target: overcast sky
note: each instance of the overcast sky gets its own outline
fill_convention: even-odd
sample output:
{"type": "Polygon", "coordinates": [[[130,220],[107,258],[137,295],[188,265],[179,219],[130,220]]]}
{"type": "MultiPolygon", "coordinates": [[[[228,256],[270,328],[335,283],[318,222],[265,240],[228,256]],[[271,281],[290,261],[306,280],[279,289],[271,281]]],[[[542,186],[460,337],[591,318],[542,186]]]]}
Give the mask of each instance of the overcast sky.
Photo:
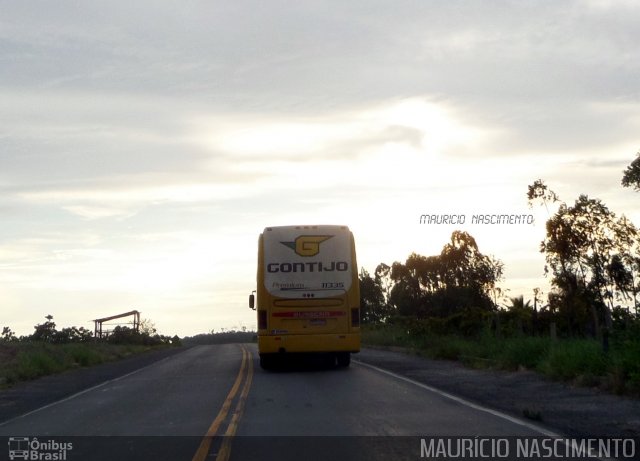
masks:
{"type": "Polygon", "coordinates": [[[265,226],[293,224],[347,224],[355,234],[360,265],[372,273],[379,262],[404,261],[410,252],[437,254],[455,229],[474,235],[482,252],[503,260],[506,269],[502,287],[530,300],[535,286],[548,293],[543,256],[538,251],[548,211],[526,207],[526,186],[541,177],[570,204],[582,193],[602,199],[616,214],[625,214],[640,226],[639,195],[620,186],[621,174],[640,148],[640,3],[633,1],[308,1],[300,2],[240,0],[166,2],[162,1],[0,1],[0,325],[26,335],[50,313],[59,326],[94,326],[90,320],[138,308],[164,334],[190,335],[222,328],[255,328],[254,312],[247,308],[247,296],[255,287],[257,236],[265,226]],[[470,216],[482,213],[535,214],[535,225],[472,225],[470,216]],[[468,219],[463,226],[418,224],[422,213],[464,213],[468,219]]]}

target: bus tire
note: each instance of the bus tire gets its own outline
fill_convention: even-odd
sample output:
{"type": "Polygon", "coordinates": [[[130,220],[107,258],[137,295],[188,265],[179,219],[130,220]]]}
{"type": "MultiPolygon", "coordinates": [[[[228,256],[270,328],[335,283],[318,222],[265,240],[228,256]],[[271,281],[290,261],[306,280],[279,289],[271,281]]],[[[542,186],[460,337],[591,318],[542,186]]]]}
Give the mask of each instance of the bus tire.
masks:
{"type": "Polygon", "coordinates": [[[260,367],[265,370],[269,370],[269,369],[273,368],[273,359],[274,358],[269,355],[265,354],[260,354],[259,359],[260,367]]]}
{"type": "Polygon", "coordinates": [[[351,355],[349,352],[342,352],[336,354],[337,363],[338,367],[347,367],[350,365],[351,355]]]}

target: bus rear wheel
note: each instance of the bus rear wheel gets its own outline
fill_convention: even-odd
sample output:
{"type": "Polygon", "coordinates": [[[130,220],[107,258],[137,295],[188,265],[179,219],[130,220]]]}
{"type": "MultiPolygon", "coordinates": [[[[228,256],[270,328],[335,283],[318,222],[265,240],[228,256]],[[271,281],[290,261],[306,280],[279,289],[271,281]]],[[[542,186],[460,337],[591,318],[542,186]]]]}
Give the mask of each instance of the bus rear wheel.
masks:
{"type": "Polygon", "coordinates": [[[259,358],[260,366],[262,369],[267,370],[272,369],[274,366],[274,361],[275,361],[273,356],[269,354],[260,354],[259,358]]]}
{"type": "Polygon", "coordinates": [[[350,365],[351,355],[349,352],[343,352],[341,353],[337,353],[336,356],[337,363],[338,367],[347,367],[350,365]]]}

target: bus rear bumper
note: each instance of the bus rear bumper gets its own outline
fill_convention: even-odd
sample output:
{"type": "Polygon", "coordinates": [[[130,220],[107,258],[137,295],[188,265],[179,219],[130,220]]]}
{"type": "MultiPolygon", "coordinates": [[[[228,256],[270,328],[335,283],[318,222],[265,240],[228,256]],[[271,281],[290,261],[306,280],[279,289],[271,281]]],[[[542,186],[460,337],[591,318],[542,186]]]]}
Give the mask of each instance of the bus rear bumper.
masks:
{"type": "Polygon", "coordinates": [[[258,348],[260,354],[279,353],[314,352],[360,352],[360,333],[349,333],[347,334],[317,334],[295,335],[262,335],[258,334],[258,348]]]}

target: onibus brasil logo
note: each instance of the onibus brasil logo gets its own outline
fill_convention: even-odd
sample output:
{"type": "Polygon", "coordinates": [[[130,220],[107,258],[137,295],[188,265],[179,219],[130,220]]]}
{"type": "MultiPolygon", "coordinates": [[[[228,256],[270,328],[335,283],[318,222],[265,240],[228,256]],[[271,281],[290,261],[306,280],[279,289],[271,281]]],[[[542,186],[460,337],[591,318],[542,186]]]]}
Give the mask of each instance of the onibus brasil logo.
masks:
{"type": "Polygon", "coordinates": [[[321,243],[329,239],[334,236],[322,235],[301,235],[291,242],[279,242],[294,250],[297,255],[305,257],[314,256],[318,254],[320,250],[320,243],[321,243]]]}
{"type": "Polygon", "coordinates": [[[73,450],[73,444],[69,442],[59,442],[52,440],[41,441],[35,437],[31,438],[27,437],[9,437],[8,443],[9,457],[12,460],[18,459],[23,460],[36,460],[63,461],[67,460],[67,452],[73,450]]]}

